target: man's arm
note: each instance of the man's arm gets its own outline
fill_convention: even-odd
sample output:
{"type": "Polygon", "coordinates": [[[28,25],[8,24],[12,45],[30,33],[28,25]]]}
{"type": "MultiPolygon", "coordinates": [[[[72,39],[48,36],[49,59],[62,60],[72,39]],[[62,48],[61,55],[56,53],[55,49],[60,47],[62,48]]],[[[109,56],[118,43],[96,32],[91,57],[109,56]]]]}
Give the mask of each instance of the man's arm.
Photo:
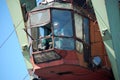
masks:
{"type": "Polygon", "coordinates": [[[51,38],[52,34],[51,32],[50,34],[44,37],[40,36],[39,39],[44,39],[45,38],[46,39],[51,38]]]}

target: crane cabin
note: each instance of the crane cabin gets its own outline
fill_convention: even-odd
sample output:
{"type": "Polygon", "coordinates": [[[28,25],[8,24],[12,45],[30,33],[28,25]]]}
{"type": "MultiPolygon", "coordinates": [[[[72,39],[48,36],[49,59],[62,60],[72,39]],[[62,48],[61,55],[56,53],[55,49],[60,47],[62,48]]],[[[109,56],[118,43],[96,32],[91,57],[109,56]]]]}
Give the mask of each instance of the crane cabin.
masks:
{"type": "Polygon", "coordinates": [[[68,2],[52,2],[45,4],[41,4],[32,10],[28,13],[28,20],[27,29],[25,29],[26,32],[28,36],[28,39],[31,44],[29,47],[30,57],[31,62],[33,66],[33,70],[35,75],[44,80],[110,80],[112,75],[110,71],[111,67],[105,50],[102,41],[97,23],[93,23],[95,22],[80,12],[78,6],[75,6],[68,2]]]}

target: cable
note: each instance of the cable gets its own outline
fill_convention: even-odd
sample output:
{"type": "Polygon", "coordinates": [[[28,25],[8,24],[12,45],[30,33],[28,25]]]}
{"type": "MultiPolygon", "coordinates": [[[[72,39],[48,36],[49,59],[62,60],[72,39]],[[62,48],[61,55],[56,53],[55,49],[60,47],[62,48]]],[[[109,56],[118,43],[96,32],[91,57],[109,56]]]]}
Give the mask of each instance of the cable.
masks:
{"type": "Polygon", "coordinates": [[[29,76],[29,74],[26,74],[23,79],[24,80],[28,77],[26,76],[29,76]]]}
{"type": "MultiPolygon", "coordinates": [[[[11,37],[14,32],[19,26],[22,23],[23,20],[20,21],[16,27],[14,27],[14,28],[8,36],[3,42],[0,46],[1,49],[4,45],[9,39],[11,37]]],[[[14,26],[15,26],[15,25],[14,26]]]]}
{"type": "MultiPolygon", "coordinates": [[[[7,38],[6,38],[0,46],[0,48],[2,48],[6,42],[7,42],[14,32],[19,26],[22,22],[24,20],[21,20],[18,24],[11,32],[7,38]]],[[[24,80],[28,77],[26,76],[29,76],[29,74],[26,74],[24,78],[22,79],[24,80]]]]}

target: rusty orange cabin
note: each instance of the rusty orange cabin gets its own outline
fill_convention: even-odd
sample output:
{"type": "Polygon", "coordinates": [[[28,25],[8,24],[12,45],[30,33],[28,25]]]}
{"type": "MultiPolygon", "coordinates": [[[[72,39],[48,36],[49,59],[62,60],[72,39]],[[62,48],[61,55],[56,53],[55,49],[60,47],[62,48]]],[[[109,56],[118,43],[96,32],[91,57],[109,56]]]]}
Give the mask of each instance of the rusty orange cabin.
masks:
{"type": "Polygon", "coordinates": [[[111,67],[105,50],[99,30],[97,23],[85,16],[84,14],[80,13],[78,8],[74,6],[70,6],[72,5],[69,3],[65,3],[53,2],[45,5],[41,5],[29,12],[28,24],[28,28],[26,32],[27,32],[29,40],[32,44],[30,47],[30,56],[33,67],[34,74],[38,75],[37,76],[46,80],[110,80],[112,76],[111,72],[110,71],[111,67]]]}

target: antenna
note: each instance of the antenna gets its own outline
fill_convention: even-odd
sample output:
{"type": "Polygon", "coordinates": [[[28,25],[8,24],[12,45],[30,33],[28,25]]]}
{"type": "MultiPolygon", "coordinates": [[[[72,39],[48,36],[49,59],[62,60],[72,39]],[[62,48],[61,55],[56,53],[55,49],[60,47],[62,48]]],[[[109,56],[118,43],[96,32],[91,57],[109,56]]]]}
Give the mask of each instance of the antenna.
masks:
{"type": "Polygon", "coordinates": [[[27,32],[27,29],[24,29],[24,30],[29,37],[33,40],[35,39],[27,32]]]}

